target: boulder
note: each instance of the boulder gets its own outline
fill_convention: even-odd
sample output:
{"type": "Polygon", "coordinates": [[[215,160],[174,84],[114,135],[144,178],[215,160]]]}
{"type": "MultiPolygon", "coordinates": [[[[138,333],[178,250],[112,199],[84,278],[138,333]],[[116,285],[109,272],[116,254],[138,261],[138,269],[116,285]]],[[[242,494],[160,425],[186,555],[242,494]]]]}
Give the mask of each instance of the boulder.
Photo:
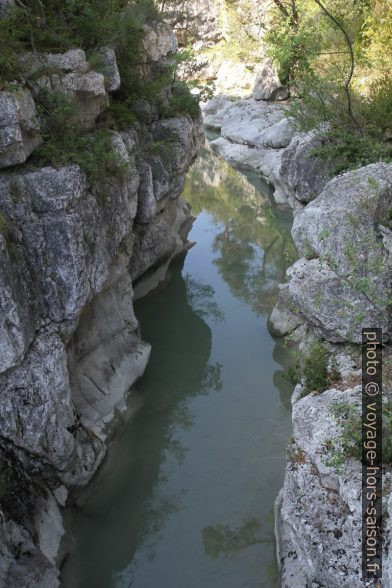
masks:
{"type": "Polygon", "coordinates": [[[291,122],[289,118],[282,118],[282,119],[263,130],[258,138],[258,142],[261,146],[276,149],[286,148],[290,143],[294,135],[294,130],[291,122]]]}
{"type": "Polygon", "coordinates": [[[101,60],[100,67],[101,72],[104,76],[105,82],[105,86],[108,92],[113,92],[119,89],[121,84],[120,74],[119,73],[116,56],[115,52],[113,48],[108,46],[109,47],[102,47],[97,50],[97,54],[101,60]]]}
{"type": "Polygon", "coordinates": [[[331,180],[317,198],[296,215],[292,230],[293,238],[299,252],[308,258],[299,261],[287,271],[290,278],[288,292],[291,303],[298,312],[326,338],[332,341],[361,341],[361,328],[369,324],[382,327],[389,339],[389,308],[388,295],[392,266],[389,249],[389,234],[382,227],[387,225],[392,202],[392,164],[377,163],[349,172],[331,180]]]}
{"type": "Polygon", "coordinates": [[[326,263],[316,259],[307,260],[301,257],[287,272],[289,281],[285,298],[292,309],[314,328],[321,337],[333,342],[351,341],[357,343],[361,342],[361,330],[370,324],[382,327],[387,335],[389,321],[387,313],[388,299],[388,292],[383,281],[376,276],[369,278],[369,286],[377,295],[377,309],[366,294],[361,292],[355,276],[344,279],[326,263]]]}
{"type": "Polygon", "coordinates": [[[276,69],[271,60],[267,59],[261,66],[258,66],[258,71],[256,79],[254,83],[252,94],[252,98],[256,100],[266,100],[270,101],[279,100],[286,100],[289,96],[288,88],[280,82],[276,69]]]}
{"type": "Polygon", "coordinates": [[[294,195],[296,199],[303,203],[309,202],[318,196],[318,195],[332,177],[332,165],[320,158],[314,156],[312,152],[321,146],[321,141],[320,134],[314,130],[308,133],[296,134],[289,145],[282,154],[280,174],[281,180],[286,186],[286,193],[290,193],[294,195]]]}
{"type": "Polygon", "coordinates": [[[203,121],[206,127],[218,130],[222,127],[223,121],[228,110],[233,104],[232,100],[230,100],[227,96],[223,95],[218,95],[213,98],[204,105],[201,106],[203,121]]]}
{"type": "MultiPolygon", "coordinates": [[[[83,50],[79,49],[73,49],[61,54],[36,54],[28,53],[23,56],[21,62],[21,67],[32,79],[31,83],[36,95],[41,91],[58,92],[66,95],[73,104],[75,111],[74,117],[86,128],[92,128],[97,118],[107,104],[107,96],[105,86],[105,78],[103,74],[91,70],[83,50]]],[[[107,51],[105,59],[109,59],[107,51]]],[[[111,67],[113,75],[113,61],[111,67]]]]}
{"type": "Polygon", "coordinates": [[[42,142],[35,104],[30,92],[27,90],[16,87],[14,91],[0,91],[0,168],[4,168],[10,166],[24,163],[31,154],[42,142]]]}
{"type": "Polygon", "coordinates": [[[211,148],[216,152],[226,161],[233,166],[241,169],[259,171],[259,170],[267,151],[262,149],[258,149],[237,143],[233,143],[222,137],[220,137],[210,143],[211,148]]]}
{"type": "Polygon", "coordinates": [[[234,103],[226,112],[221,129],[221,133],[223,137],[233,142],[259,147],[262,146],[260,139],[262,132],[269,127],[282,120],[284,113],[283,109],[280,105],[254,101],[256,100],[241,100],[234,103]]]}
{"type": "MultiPolygon", "coordinates": [[[[292,229],[293,240],[301,255],[314,255],[325,259],[332,258],[340,274],[359,273],[369,275],[373,274],[376,262],[388,252],[379,246],[383,239],[379,229],[380,222],[389,223],[388,215],[392,201],[392,164],[377,163],[340,175],[329,182],[315,200],[309,203],[295,218],[292,229]]],[[[380,276],[380,268],[376,267],[376,274],[380,276]]]]}
{"type": "Polygon", "coordinates": [[[175,34],[169,25],[163,22],[157,22],[152,24],[144,25],[143,32],[144,33],[140,44],[141,50],[141,59],[143,63],[157,62],[177,52],[178,46],[175,34]]]}

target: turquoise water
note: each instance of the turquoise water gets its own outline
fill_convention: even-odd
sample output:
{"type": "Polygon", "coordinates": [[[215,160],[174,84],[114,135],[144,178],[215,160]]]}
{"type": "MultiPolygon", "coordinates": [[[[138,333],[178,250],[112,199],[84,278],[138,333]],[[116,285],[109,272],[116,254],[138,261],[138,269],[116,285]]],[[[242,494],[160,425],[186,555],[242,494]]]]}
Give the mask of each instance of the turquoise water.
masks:
{"type": "Polygon", "coordinates": [[[174,263],[164,287],[135,304],[135,311],[141,323],[143,339],[152,343],[151,360],[144,376],[135,387],[133,403],[142,407],[117,436],[105,466],[68,514],[72,551],[64,564],[63,580],[65,588],[266,588],[276,586],[277,578],[274,555],[273,504],[283,480],[286,447],[291,427],[289,415],[291,387],[281,376],[288,361],[287,350],[267,332],[266,321],[277,294],[277,287],[294,255],[290,235],[291,217],[271,206],[267,188],[254,175],[236,172],[206,148],[189,173],[184,194],[190,201],[197,217],[189,238],[196,243],[184,260],[174,263]]]}

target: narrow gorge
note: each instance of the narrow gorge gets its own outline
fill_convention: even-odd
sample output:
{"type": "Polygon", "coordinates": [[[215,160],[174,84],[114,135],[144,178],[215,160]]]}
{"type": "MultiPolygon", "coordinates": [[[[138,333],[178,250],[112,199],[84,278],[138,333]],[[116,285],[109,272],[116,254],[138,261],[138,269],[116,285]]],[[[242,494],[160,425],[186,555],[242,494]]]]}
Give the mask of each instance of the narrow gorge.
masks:
{"type": "Polygon", "coordinates": [[[392,586],[391,518],[392,514],[392,356],[390,351],[392,251],[392,84],[390,79],[392,16],[388,1],[312,1],[198,0],[194,3],[106,0],[59,2],[0,2],[0,588],[156,588],[241,588],[359,588],[392,586]],[[362,578],[361,343],[364,328],[383,329],[383,396],[382,579],[362,578]]]}

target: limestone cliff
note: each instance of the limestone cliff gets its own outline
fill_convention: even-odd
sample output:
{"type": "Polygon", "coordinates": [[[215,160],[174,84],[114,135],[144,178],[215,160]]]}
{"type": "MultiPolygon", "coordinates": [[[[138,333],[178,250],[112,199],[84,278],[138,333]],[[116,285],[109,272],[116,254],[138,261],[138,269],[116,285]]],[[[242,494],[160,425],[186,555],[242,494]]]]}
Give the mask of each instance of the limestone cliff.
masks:
{"type": "MultiPolygon", "coordinates": [[[[65,503],[68,488],[88,483],[105,455],[107,435],[117,413],[124,410],[131,385],[144,371],[151,347],[140,339],[138,322],[133,311],[134,290],[141,296],[163,279],[170,260],[187,247],[187,235],[193,221],[188,204],[180,198],[186,171],[198,152],[203,136],[200,119],[187,114],[164,116],[147,100],[138,100],[143,116],[117,131],[110,131],[110,142],[120,167],[94,182],[78,165],[45,166],[30,158],[43,141],[40,114],[34,102],[40,91],[65,93],[81,126],[99,132],[100,118],[107,108],[109,94],[119,89],[121,81],[113,48],[101,48],[100,72],[89,64],[81,48],[59,54],[25,54],[20,66],[33,75],[29,86],[14,85],[0,93],[0,434],[2,442],[0,497],[3,511],[0,526],[0,586],[57,586],[56,551],[63,531],[59,507],[65,503]],[[14,500],[19,492],[28,508],[17,511],[14,500]]],[[[140,70],[147,78],[158,63],[170,61],[177,48],[175,36],[165,23],[151,23],[144,28],[140,70]]]]}
{"type": "MultiPolygon", "coordinates": [[[[221,136],[210,143],[211,147],[232,165],[259,173],[273,185],[276,206],[292,208],[294,216],[292,235],[299,258],[288,270],[285,282],[281,284],[277,302],[269,319],[269,328],[275,336],[289,336],[303,362],[313,342],[321,341],[335,362],[334,376],[319,389],[307,389],[303,377],[293,395],[293,437],[290,443],[283,487],[277,499],[275,513],[278,563],[280,568],[282,588],[325,587],[364,588],[373,584],[361,580],[361,466],[359,458],[361,380],[360,355],[361,329],[369,325],[381,327],[386,341],[391,337],[390,289],[391,285],[391,238],[392,164],[375,163],[332,177],[332,163],[311,155],[320,143],[318,132],[298,133],[285,113],[285,105],[249,99],[234,101],[225,96],[217,96],[204,106],[203,115],[206,126],[221,131],[221,136]]],[[[390,474],[386,465],[384,476],[384,573],[383,586],[391,586],[391,557],[390,540],[392,513],[390,474]]],[[[386,403],[390,402],[390,356],[386,348],[384,355],[384,392],[386,403]]],[[[316,375],[320,369],[319,359],[310,367],[316,375]]],[[[389,424],[384,423],[386,440],[391,433],[389,424]]]]}

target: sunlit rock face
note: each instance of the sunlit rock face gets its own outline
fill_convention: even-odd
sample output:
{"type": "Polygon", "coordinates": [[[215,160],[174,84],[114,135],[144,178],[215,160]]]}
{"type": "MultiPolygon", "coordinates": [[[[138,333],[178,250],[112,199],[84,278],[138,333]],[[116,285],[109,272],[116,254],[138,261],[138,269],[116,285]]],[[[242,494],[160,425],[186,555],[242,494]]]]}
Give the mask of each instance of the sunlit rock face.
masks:
{"type": "MultiPolygon", "coordinates": [[[[125,410],[131,385],[142,375],[149,358],[150,345],[141,340],[139,325],[133,311],[134,287],[141,296],[163,279],[170,261],[188,247],[187,236],[193,220],[189,206],[180,198],[187,169],[196,156],[204,138],[201,121],[186,114],[165,119],[160,117],[156,108],[145,101],[137,106],[151,112],[142,121],[111,134],[112,147],[122,164],[119,173],[110,173],[97,185],[76,165],[53,167],[28,166],[28,158],[41,143],[40,123],[33,99],[41,90],[65,93],[73,105],[76,118],[81,127],[94,131],[97,118],[107,108],[109,92],[117,91],[121,83],[114,50],[108,46],[99,49],[105,73],[94,71],[81,48],[61,54],[24,54],[20,67],[35,73],[31,91],[0,92],[0,168],[27,163],[0,173],[0,432],[7,459],[19,461],[25,470],[48,485],[46,502],[30,489],[33,495],[31,513],[19,519],[5,513],[0,561],[0,585],[24,587],[23,570],[32,585],[50,588],[59,584],[54,558],[63,529],[56,513],[58,495],[63,505],[65,487],[82,486],[90,480],[105,455],[107,437],[119,413],[125,410]],[[12,562],[16,552],[16,541],[20,542],[22,553],[18,564],[12,562]],[[30,565],[23,553],[31,553],[30,565]]],[[[146,74],[178,49],[171,28],[162,22],[145,26],[140,69],[146,74]]]]}

